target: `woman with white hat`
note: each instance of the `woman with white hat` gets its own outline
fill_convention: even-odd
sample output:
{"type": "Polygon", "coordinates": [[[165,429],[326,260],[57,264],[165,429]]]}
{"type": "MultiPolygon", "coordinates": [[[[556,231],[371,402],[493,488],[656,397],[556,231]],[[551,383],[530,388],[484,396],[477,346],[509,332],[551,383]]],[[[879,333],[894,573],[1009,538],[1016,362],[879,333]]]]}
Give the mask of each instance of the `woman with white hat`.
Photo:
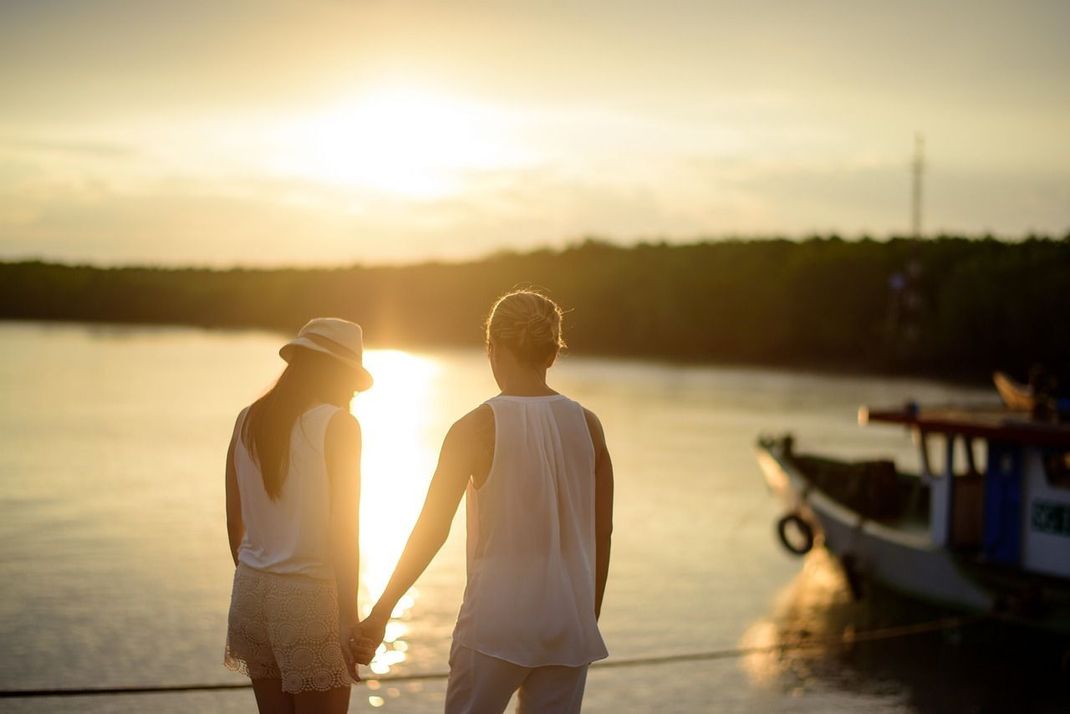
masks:
{"type": "Polygon", "coordinates": [[[353,635],[357,633],[358,515],[360,480],[361,430],[348,408],[355,391],[369,389],[373,379],[362,364],[362,331],[358,324],[334,318],[317,318],[307,323],[279,352],[288,365],[272,388],[238,415],[226,461],[226,515],[231,553],[236,567],[228,623],[225,666],[250,676],[260,712],[346,712],[352,681],[359,681],[355,658],[365,662],[372,656],[353,635]]]}

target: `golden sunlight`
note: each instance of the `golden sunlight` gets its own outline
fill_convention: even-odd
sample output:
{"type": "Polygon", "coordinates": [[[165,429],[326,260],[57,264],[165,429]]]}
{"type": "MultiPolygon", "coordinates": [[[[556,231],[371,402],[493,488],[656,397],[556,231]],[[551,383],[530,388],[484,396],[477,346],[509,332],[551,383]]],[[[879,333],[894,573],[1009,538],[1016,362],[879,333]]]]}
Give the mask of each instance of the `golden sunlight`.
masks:
{"type": "Polygon", "coordinates": [[[847,628],[850,599],[839,565],[824,551],[814,551],[805,561],[801,572],[778,594],[772,615],[761,618],[750,625],[740,638],[739,648],[749,651],[741,661],[742,668],[753,684],[769,686],[787,671],[808,672],[811,668],[809,663],[828,651],[830,639],[834,639],[847,628]]]}
{"type": "Polygon", "coordinates": [[[362,99],[288,121],[275,133],[273,169],[286,175],[347,187],[379,190],[411,198],[437,198],[463,189],[464,172],[483,169],[500,169],[516,163],[517,153],[505,145],[500,116],[485,106],[423,91],[395,89],[369,94],[362,99]]]}
{"type": "Polygon", "coordinates": [[[362,606],[367,609],[384,588],[420,510],[437,458],[437,444],[430,439],[426,428],[431,408],[429,386],[438,368],[432,361],[395,350],[369,350],[364,355],[364,362],[375,378],[374,388],[354,398],[352,410],[361,424],[363,436],[362,483],[360,520],[362,606]]]}

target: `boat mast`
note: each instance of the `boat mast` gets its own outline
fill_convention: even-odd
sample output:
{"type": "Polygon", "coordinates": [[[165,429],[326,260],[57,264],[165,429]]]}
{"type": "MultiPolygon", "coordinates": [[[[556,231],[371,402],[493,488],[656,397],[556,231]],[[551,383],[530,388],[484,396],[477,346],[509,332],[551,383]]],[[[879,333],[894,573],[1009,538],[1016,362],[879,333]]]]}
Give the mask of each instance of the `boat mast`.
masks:
{"type": "Polygon", "coordinates": [[[922,228],[922,177],[924,169],[924,140],[920,132],[915,132],[914,157],[912,164],[912,235],[914,239],[920,239],[922,228]]]}

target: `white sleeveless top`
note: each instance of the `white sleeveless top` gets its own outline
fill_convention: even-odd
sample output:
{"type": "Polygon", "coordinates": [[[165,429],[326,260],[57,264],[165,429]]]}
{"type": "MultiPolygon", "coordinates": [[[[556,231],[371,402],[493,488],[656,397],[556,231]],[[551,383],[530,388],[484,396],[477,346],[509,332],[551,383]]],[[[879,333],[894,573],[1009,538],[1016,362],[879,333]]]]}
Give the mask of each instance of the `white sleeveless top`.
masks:
{"type": "Polygon", "coordinates": [[[478,490],[471,481],[467,490],[467,586],[453,637],[460,645],[524,667],[552,665],[581,666],[608,655],[595,618],[595,452],[582,406],[564,396],[520,397],[501,395],[487,401],[495,418],[495,443],[493,461],[486,481],[478,490]]]}
{"type": "Polygon", "coordinates": [[[241,413],[235,433],[234,457],[245,532],[237,554],[239,562],[258,570],[283,574],[297,574],[320,579],[334,578],[329,556],[330,486],[324,453],[325,434],[330,420],[341,407],[329,404],[321,404],[311,408],[295,421],[291,434],[289,468],[278,499],[272,502],[264,488],[260,468],[241,440],[240,434],[248,409],[241,413]]]}

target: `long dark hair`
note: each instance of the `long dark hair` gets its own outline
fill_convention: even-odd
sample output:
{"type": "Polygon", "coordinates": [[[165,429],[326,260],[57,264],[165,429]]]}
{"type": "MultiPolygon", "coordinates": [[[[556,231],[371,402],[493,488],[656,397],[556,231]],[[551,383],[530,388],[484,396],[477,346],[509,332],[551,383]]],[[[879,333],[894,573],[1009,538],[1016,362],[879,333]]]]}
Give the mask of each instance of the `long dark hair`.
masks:
{"type": "Polygon", "coordinates": [[[308,349],[298,348],[293,350],[288,365],[272,388],[250,406],[241,430],[242,442],[260,468],[265,491],[273,501],[279,497],[288,471],[291,435],[295,421],[316,403],[326,403],[346,407],[356,388],[356,376],[351,368],[330,356],[308,349]]]}

